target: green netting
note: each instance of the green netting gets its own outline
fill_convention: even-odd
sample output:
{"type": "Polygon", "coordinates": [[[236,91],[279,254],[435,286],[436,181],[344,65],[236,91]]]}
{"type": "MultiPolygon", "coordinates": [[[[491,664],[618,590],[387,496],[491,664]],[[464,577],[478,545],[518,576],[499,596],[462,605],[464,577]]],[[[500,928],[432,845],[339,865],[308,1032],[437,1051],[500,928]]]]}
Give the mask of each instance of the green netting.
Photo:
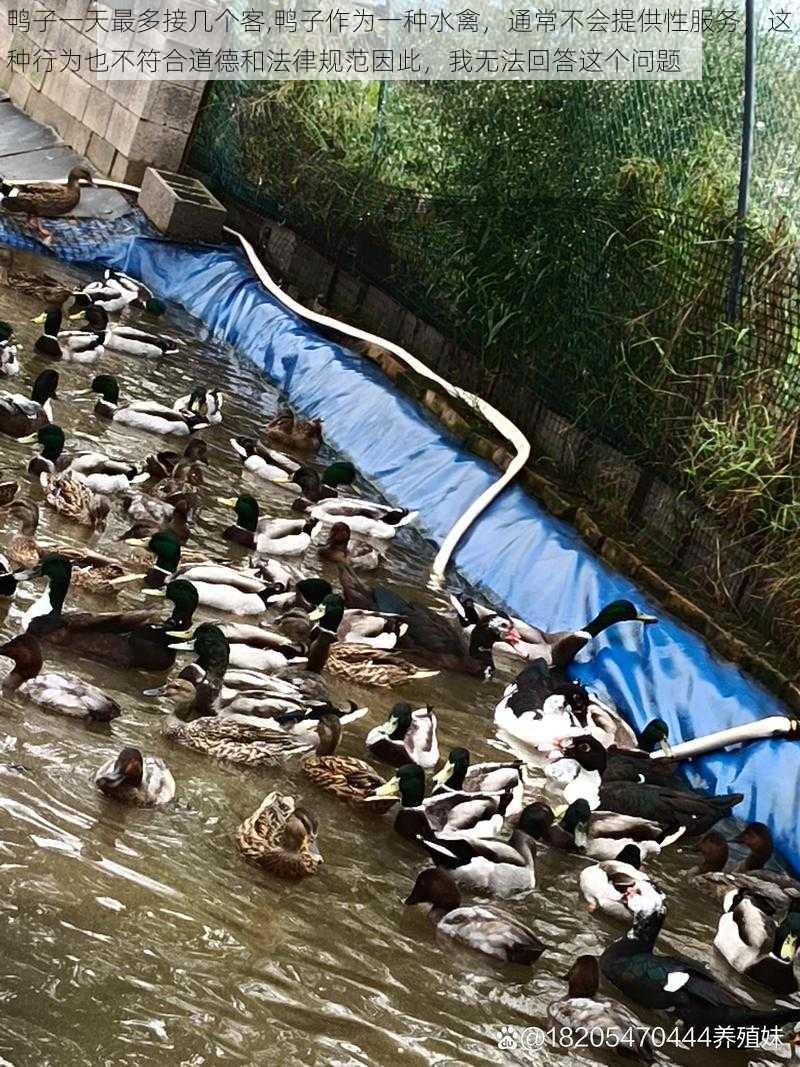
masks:
{"type": "MultiPolygon", "coordinates": [[[[786,562],[775,538],[792,534],[791,548],[800,554],[800,489],[795,444],[800,396],[800,320],[797,255],[800,37],[771,29],[777,16],[765,3],[759,9],[756,139],[740,308],[734,322],[727,319],[740,156],[744,49],[742,3],[731,4],[741,30],[705,36],[702,82],[349,84],[335,83],[217,83],[210,88],[189,159],[213,187],[297,231],[339,266],[370,279],[455,343],[433,355],[443,371],[485,394],[531,434],[546,408],[706,506],[758,556],[786,562]]],[[[680,529],[662,532],[671,556],[680,529]]]]}

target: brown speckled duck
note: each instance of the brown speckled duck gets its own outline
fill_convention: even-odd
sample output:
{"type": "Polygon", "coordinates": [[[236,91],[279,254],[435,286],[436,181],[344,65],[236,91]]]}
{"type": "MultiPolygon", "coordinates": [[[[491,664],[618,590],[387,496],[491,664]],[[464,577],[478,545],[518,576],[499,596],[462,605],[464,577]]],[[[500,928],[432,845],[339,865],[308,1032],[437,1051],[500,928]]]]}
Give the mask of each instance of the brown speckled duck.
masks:
{"type": "Polygon", "coordinates": [[[4,210],[14,214],[25,214],[29,225],[47,245],[52,241],[52,234],[42,226],[40,218],[56,218],[69,214],[80,202],[82,181],[89,185],[95,185],[91,173],[85,166],[79,165],[70,170],[66,184],[47,182],[19,185],[0,179],[0,204],[4,210]]]}

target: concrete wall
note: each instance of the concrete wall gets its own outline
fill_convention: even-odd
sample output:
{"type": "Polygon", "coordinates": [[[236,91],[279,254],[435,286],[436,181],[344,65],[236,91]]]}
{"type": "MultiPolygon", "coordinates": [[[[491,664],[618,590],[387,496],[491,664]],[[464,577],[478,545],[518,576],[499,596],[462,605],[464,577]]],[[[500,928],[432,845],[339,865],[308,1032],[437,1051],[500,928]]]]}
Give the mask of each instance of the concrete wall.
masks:
{"type": "MultiPolygon", "coordinates": [[[[203,82],[131,82],[99,80],[88,71],[87,58],[95,49],[89,25],[54,21],[45,32],[10,33],[5,16],[0,22],[0,87],[7,91],[12,101],[31,117],[55,128],[62,139],[78,153],[85,155],[98,171],[113,179],[139,184],[146,166],[152,164],[169,170],[178,168],[202,98],[203,82]],[[10,48],[36,55],[38,49],[49,49],[54,59],[52,71],[29,69],[12,74],[6,63],[10,48]],[[68,53],[81,56],[80,70],[60,70],[68,53]]],[[[47,0],[44,9],[72,16],[95,6],[93,0],[70,0],[67,13],[67,0],[47,0]]],[[[24,5],[30,12],[40,5],[24,5]]]]}

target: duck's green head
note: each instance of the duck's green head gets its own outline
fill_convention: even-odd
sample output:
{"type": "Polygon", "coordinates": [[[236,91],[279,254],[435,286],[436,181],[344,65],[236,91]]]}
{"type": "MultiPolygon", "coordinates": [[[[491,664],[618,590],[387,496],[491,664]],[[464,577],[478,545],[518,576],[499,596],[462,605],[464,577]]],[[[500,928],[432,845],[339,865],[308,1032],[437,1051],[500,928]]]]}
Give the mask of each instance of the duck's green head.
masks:
{"type": "Polygon", "coordinates": [[[260,512],[259,505],[253,496],[248,494],[240,494],[236,500],[234,507],[237,518],[237,525],[242,529],[254,532],[256,531],[260,512]]]}
{"type": "Polygon", "coordinates": [[[229,643],[221,628],[211,623],[204,623],[197,627],[194,636],[194,648],[198,662],[207,672],[222,675],[227,670],[229,659],[229,643]]]}
{"type": "Polygon", "coordinates": [[[320,605],[327,596],[331,595],[333,591],[329,582],[324,579],[318,578],[309,578],[307,579],[301,579],[295,583],[295,592],[307,603],[315,607],[320,605]]]}
{"type": "Polygon", "coordinates": [[[40,405],[44,405],[47,400],[55,397],[59,381],[59,375],[57,371],[49,369],[40,373],[35,380],[31,393],[31,399],[40,405]]]}
{"type": "Polygon", "coordinates": [[[372,795],[378,798],[399,798],[403,807],[416,807],[422,804],[425,793],[425,777],[422,768],[415,764],[407,764],[400,767],[392,778],[374,791],[372,795]]]}
{"type": "Polygon", "coordinates": [[[100,394],[105,401],[111,404],[118,405],[120,394],[118,380],[112,375],[98,375],[93,380],[91,384],[91,391],[100,394]]]}
{"type": "Polygon", "coordinates": [[[42,448],[42,456],[47,459],[55,461],[61,456],[65,442],[65,434],[61,427],[56,424],[51,423],[41,427],[37,432],[37,439],[42,448]]]}
{"type": "Polygon", "coordinates": [[[583,627],[584,631],[595,637],[604,630],[619,623],[636,621],[645,624],[652,624],[658,622],[657,617],[641,613],[630,600],[620,599],[605,606],[593,620],[583,627]]]}
{"type": "Polygon", "coordinates": [[[154,534],[148,542],[148,548],[155,556],[155,566],[164,571],[171,573],[176,570],[180,562],[181,546],[179,539],[172,530],[167,529],[154,534]]]}
{"type": "Polygon", "coordinates": [[[406,702],[401,701],[396,703],[386,724],[387,736],[388,740],[402,740],[412,724],[412,707],[406,702]]]}
{"type": "Polygon", "coordinates": [[[640,749],[646,752],[653,752],[657,747],[661,747],[669,755],[669,747],[667,743],[669,736],[669,728],[666,722],[662,719],[657,718],[650,721],[638,736],[638,744],[640,749]]]}
{"type": "Polygon", "coordinates": [[[568,833],[574,835],[579,831],[587,831],[591,815],[591,809],[587,801],[583,798],[579,798],[569,805],[560,822],[561,827],[568,833]]]}
{"type": "Polygon", "coordinates": [[[321,479],[323,484],[332,488],[340,486],[352,485],[356,476],[356,468],[350,461],[336,461],[328,466],[323,473],[321,479]]]}
{"type": "Polygon", "coordinates": [[[173,611],[169,624],[177,628],[188,628],[199,603],[199,598],[196,587],[190,582],[182,579],[175,579],[167,584],[164,590],[165,596],[173,605],[173,611]]]}
{"type": "Polygon", "coordinates": [[[444,785],[452,789],[460,789],[463,785],[470,762],[470,752],[464,748],[456,748],[451,751],[445,764],[433,777],[433,781],[439,784],[444,785]]]}
{"type": "Polygon", "coordinates": [[[60,613],[70,585],[72,570],[72,563],[65,557],[58,554],[51,554],[41,559],[38,565],[30,569],[14,572],[14,576],[19,582],[41,576],[49,579],[49,598],[52,612],[56,614],[60,613]]]}
{"type": "Polygon", "coordinates": [[[14,335],[14,328],[11,324],[4,320],[0,320],[0,342],[8,341],[14,335]]]}
{"type": "Polygon", "coordinates": [[[548,839],[549,832],[555,820],[553,812],[545,802],[535,802],[526,806],[520,814],[517,828],[537,840],[544,841],[548,839]]]}
{"type": "Polygon", "coordinates": [[[332,593],[325,596],[317,608],[309,614],[309,620],[318,621],[318,628],[335,634],[342,622],[345,607],[343,598],[339,594],[332,593]]]}
{"type": "Polygon", "coordinates": [[[144,310],[150,315],[157,317],[162,316],[166,311],[166,304],[160,299],[154,297],[150,297],[145,300],[144,310]]]}

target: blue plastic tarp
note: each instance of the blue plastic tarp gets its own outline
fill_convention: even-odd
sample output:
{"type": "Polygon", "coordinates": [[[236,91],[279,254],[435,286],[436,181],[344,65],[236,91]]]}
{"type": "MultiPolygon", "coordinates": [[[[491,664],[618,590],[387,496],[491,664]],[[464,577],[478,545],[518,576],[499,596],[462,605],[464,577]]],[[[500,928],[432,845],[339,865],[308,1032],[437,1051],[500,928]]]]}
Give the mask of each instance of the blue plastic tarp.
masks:
{"type": "MultiPolygon", "coordinates": [[[[351,458],[391,501],[420,510],[423,532],[439,542],[470,502],[498,476],[496,470],[463,449],[367,361],[324,338],[266,293],[240,255],[230,250],[189,248],[147,238],[126,236],[95,247],[89,260],[131,272],[164,298],[176,301],[259,366],[279,385],[294,406],[324,420],[326,439],[351,458]]],[[[572,674],[615,702],[638,728],[657,715],[668,722],[672,743],[788,711],[779,701],[733,665],[720,661],[698,635],[660,611],[631,582],[607,568],[569,527],[548,515],[519,488],[511,487],[490,507],[459,546],[453,561],[466,580],[483,587],[522,618],[550,630],[579,628],[610,601],[624,596],[661,618],[659,625],[644,628],[637,624],[617,626],[598,638],[585,661],[574,665],[572,674]]],[[[792,742],[758,742],[737,751],[705,757],[694,762],[692,780],[717,793],[741,792],[746,797],[734,812],[740,819],[764,821],[772,830],[776,845],[796,870],[800,870],[800,829],[797,819],[800,748],[792,742]]]]}

